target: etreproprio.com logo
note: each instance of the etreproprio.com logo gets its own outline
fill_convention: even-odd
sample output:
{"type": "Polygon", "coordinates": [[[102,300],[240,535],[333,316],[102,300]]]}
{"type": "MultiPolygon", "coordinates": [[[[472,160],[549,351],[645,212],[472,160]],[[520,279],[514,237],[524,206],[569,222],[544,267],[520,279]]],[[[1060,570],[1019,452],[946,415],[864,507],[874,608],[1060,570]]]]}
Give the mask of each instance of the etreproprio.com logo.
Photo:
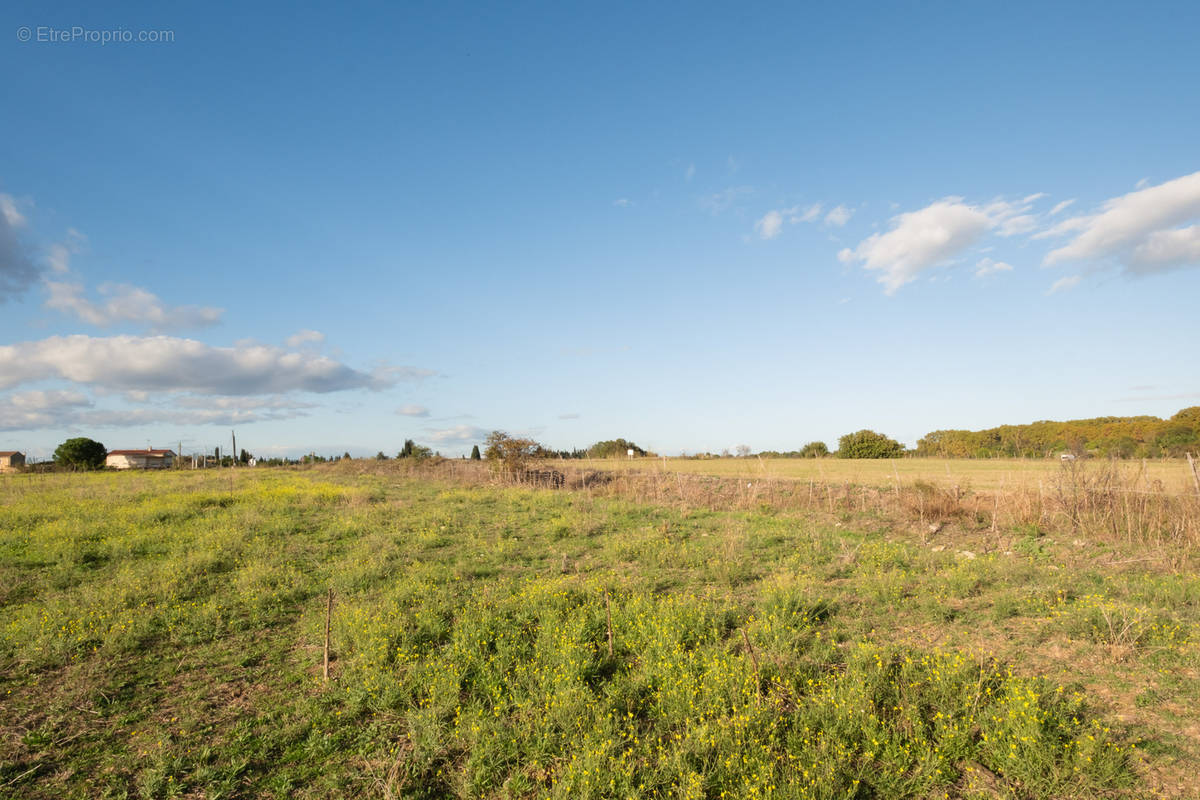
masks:
{"type": "Polygon", "coordinates": [[[100,45],[150,43],[173,43],[175,39],[175,31],[167,29],[149,29],[133,30],[119,27],[106,29],[90,28],[83,26],[60,27],[50,26],[22,26],[17,29],[16,37],[19,42],[44,44],[96,44],[100,45]]]}

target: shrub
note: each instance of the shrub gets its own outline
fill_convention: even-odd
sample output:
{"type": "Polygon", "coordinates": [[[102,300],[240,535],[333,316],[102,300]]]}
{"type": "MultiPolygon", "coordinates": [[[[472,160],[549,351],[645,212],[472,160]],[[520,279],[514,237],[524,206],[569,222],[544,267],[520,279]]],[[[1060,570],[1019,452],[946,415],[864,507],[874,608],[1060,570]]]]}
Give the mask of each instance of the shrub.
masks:
{"type": "Polygon", "coordinates": [[[804,445],[800,452],[800,457],[807,458],[821,458],[829,455],[829,450],[826,444],[821,441],[813,441],[804,445]]]}
{"type": "Polygon", "coordinates": [[[883,434],[865,429],[840,437],[839,442],[838,458],[891,458],[903,456],[905,449],[903,445],[883,434]]]}
{"type": "Polygon", "coordinates": [[[587,450],[590,458],[621,458],[626,457],[629,450],[633,450],[635,455],[639,457],[645,457],[648,452],[634,443],[621,438],[607,440],[595,443],[587,450]]]}
{"type": "Polygon", "coordinates": [[[484,457],[493,463],[493,468],[510,473],[520,472],[524,470],[528,461],[546,452],[542,446],[531,439],[510,437],[506,432],[495,430],[487,437],[484,457]]]}

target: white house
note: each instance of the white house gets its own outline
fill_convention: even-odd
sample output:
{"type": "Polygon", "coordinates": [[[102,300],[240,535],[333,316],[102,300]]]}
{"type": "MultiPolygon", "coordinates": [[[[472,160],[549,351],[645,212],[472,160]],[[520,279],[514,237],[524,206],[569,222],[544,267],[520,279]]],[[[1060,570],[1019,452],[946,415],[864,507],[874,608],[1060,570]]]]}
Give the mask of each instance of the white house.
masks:
{"type": "Polygon", "coordinates": [[[146,450],[115,450],[109,451],[106,457],[106,466],[117,469],[164,469],[172,467],[175,459],[175,453],[170,450],[144,449],[146,450]]]}
{"type": "Polygon", "coordinates": [[[0,473],[7,472],[19,472],[25,465],[25,457],[20,451],[0,451],[0,473]]]}

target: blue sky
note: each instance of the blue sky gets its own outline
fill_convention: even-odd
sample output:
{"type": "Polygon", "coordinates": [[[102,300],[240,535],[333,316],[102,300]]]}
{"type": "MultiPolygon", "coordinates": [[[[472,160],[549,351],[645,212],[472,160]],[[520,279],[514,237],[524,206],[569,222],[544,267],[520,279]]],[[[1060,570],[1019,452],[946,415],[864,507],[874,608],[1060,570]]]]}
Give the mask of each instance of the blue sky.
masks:
{"type": "Polygon", "coordinates": [[[239,445],[260,454],[396,452],[407,437],[457,455],[497,427],[567,449],[620,435],[664,453],[732,448],[789,449],[870,426],[911,444],[928,430],[1102,415],[1169,414],[1200,401],[1196,303],[1200,290],[1200,60],[1195,55],[1196,4],[896,4],[780,5],[378,4],[334,11],[279,6],[14,4],[0,12],[0,65],[5,70],[0,165],[0,447],[46,456],[67,436],[88,435],[113,448],[173,445],[211,449],[237,428],[239,445]]]}

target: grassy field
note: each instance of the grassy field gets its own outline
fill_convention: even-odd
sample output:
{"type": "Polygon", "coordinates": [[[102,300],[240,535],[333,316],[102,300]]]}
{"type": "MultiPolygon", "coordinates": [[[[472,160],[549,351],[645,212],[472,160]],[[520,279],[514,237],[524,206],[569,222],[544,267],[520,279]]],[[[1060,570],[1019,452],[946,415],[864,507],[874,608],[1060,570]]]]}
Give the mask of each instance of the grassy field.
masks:
{"type": "Polygon", "coordinates": [[[496,485],[456,464],[420,475],[388,466],[358,464],[313,470],[18,476],[0,482],[0,797],[454,797],[669,798],[1196,797],[1200,736],[1194,710],[1200,700],[1200,585],[1188,554],[1086,531],[1000,530],[963,522],[935,533],[873,506],[705,508],[673,498],[653,502],[593,490],[554,491],[496,485]],[[321,677],[327,598],[333,590],[331,679],[321,677]]]}
{"type": "MultiPolygon", "coordinates": [[[[728,477],[765,477],[891,487],[894,482],[909,483],[919,480],[939,485],[988,490],[1049,485],[1063,469],[1059,459],[946,459],[924,458],[885,459],[764,459],[750,458],[691,459],[676,458],[588,459],[566,462],[590,469],[655,472],[670,472],[728,477]]],[[[1176,492],[1193,489],[1192,473],[1186,461],[1175,459],[1118,462],[1118,467],[1130,480],[1176,492]]]]}

